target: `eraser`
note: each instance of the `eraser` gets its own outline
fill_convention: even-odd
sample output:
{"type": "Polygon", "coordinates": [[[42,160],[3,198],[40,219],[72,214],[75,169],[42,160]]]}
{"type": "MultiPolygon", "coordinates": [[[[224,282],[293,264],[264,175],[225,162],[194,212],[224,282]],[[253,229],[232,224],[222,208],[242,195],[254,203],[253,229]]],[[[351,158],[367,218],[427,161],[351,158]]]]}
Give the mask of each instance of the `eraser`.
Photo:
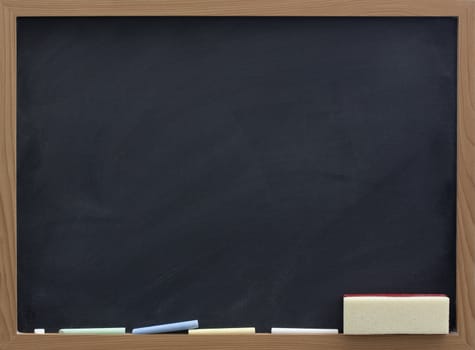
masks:
{"type": "Polygon", "coordinates": [[[148,334],[167,333],[174,332],[183,331],[191,329],[198,328],[199,325],[197,320],[193,320],[189,321],[186,321],[166,324],[151,326],[139,328],[132,329],[132,334],[148,334]]]}
{"type": "Polygon", "coordinates": [[[242,327],[240,328],[221,328],[199,329],[193,329],[189,330],[189,334],[198,335],[208,335],[233,334],[231,335],[238,334],[254,334],[255,332],[255,328],[251,327],[242,327]]]}
{"type": "Polygon", "coordinates": [[[40,329],[34,329],[34,334],[45,334],[45,329],[44,329],[38,328],[40,329]]]}
{"type": "Polygon", "coordinates": [[[60,329],[59,332],[60,334],[83,335],[106,335],[125,334],[126,329],[124,328],[126,327],[118,327],[114,328],[78,328],[64,329],[60,329]]]}
{"type": "Polygon", "coordinates": [[[449,330],[449,299],[446,295],[436,294],[348,294],[344,296],[344,316],[343,333],[352,335],[367,334],[448,334],[449,330]]]}
{"type": "Polygon", "coordinates": [[[300,335],[309,334],[338,334],[338,329],[328,329],[306,328],[271,328],[271,333],[274,334],[302,334],[300,335]]]}

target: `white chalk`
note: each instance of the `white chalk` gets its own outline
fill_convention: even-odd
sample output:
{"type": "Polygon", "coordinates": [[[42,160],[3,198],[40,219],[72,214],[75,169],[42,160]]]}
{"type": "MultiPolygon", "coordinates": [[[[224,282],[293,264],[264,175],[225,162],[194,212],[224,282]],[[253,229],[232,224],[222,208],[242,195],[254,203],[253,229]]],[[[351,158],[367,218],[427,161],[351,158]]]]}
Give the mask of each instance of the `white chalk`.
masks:
{"type": "Polygon", "coordinates": [[[344,318],[343,333],[356,335],[361,334],[448,334],[449,330],[449,298],[444,295],[424,295],[412,294],[408,295],[400,294],[392,295],[345,295],[344,300],[344,318]]]}
{"type": "Polygon", "coordinates": [[[295,334],[302,334],[300,335],[307,334],[338,334],[338,329],[327,329],[307,328],[271,328],[271,333],[274,334],[286,334],[284,335],[290,334],[288,335],[295,334]]]}
{"type": "Polygon", "coordinates": [[[232,335],[237,334],[254,334],[255,332],[255,328],[251,327],[243,327],[239,328],[221,328],[199,329],[190,329],[189,332],[190,335],[215,335],[228,334],[232,335]]]}
{"type": "Polygon", "coordinates": [[[45,334],[45,329],[34,329],[34,334],[45,334]]]}
{"type": "Polygon", "coordinates": [[[114,328],[78,328],[64,329],[60,329],[59,332],[60,334],[83,335],[108,335],[125,334],[126,330],[125,327],[116,327],[114,328]]]}

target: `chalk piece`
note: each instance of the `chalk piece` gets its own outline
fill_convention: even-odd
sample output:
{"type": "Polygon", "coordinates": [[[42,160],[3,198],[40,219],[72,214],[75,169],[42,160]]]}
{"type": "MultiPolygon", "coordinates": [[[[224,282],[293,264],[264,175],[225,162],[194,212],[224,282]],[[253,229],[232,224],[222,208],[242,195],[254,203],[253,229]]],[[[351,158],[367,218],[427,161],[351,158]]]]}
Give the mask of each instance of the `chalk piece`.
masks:
{"type": "Polygon", "coordinates": [[[197,320],[190,320],[192,321],[187,321],[165,324],[132,329],[132,334],[146,334],[167,333],[181,331],[197,328],[199,325],[197,320]]]}
{"type": "Polygon", "coordinates": [[[234,335],[235,334],[254,334],[255,332],[255,328],[251,327],[243,327],[241,328],[221,328],[199,329],[195,329],[189,330],[189,334],[196,335],[211,335],[230,334],[234,335]]]}
{"type": "Polygon", "coordinates": [[[34,329],[34,334],[45,334],[45,329],[34,329]]]}
{"type": "Polygon", "coordinates": [[[327,329],[305,328],[272,328],[271,331],[272,334],[302,334],[300,335],[307,334],[338,334],[338,329],[327,329]]]}
{"type": "Polygon", "coordinates": [[[375,295],[353,294],[344,295],[344,317],[343,334],[448,334],[449,330],[449,299],[446,295],[434,294],[379,294],[375,295]]]}
{"type": "Polygon", "coordinates": [[[60,329],[59,332],[60,334],[81,335],[106,335],[125,334],[126,329],[121,327],[116,327],[118,328],[78,328],[64,329],[60,329]]]}

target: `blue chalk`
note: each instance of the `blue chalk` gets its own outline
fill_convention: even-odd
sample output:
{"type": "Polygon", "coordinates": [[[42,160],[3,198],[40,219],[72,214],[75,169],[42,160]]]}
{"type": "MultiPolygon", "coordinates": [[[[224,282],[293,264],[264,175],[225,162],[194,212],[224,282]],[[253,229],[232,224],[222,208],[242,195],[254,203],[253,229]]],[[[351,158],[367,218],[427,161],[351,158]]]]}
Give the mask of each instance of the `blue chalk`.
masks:
{"type": "Polygon", "coordinates": [[[139,328],[132,329],[132,334],[146,334],[167,333],[181,331],[197,328],[199,327],[198,320],[190,320],[192,321],[187,321],[158,325],[139,328]]]}

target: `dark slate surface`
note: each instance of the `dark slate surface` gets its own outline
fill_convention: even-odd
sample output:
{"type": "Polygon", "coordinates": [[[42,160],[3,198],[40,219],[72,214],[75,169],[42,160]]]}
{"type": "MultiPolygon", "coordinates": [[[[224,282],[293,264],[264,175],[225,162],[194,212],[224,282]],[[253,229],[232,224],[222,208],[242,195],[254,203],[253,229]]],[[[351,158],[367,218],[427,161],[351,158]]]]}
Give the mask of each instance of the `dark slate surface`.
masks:
{"type": "Polygon", "coordinates": [[[45,326],[49,332],[63,327],[138,326],[198,318],[202,327],[256,326],[260,332],[275,327],[342,327],[342,294],[380,292],[445,293],[455,298],[456,19],[450,18],[23,18],[18,20],[18,270],[19,330],[26,331],[45,326]]]}

